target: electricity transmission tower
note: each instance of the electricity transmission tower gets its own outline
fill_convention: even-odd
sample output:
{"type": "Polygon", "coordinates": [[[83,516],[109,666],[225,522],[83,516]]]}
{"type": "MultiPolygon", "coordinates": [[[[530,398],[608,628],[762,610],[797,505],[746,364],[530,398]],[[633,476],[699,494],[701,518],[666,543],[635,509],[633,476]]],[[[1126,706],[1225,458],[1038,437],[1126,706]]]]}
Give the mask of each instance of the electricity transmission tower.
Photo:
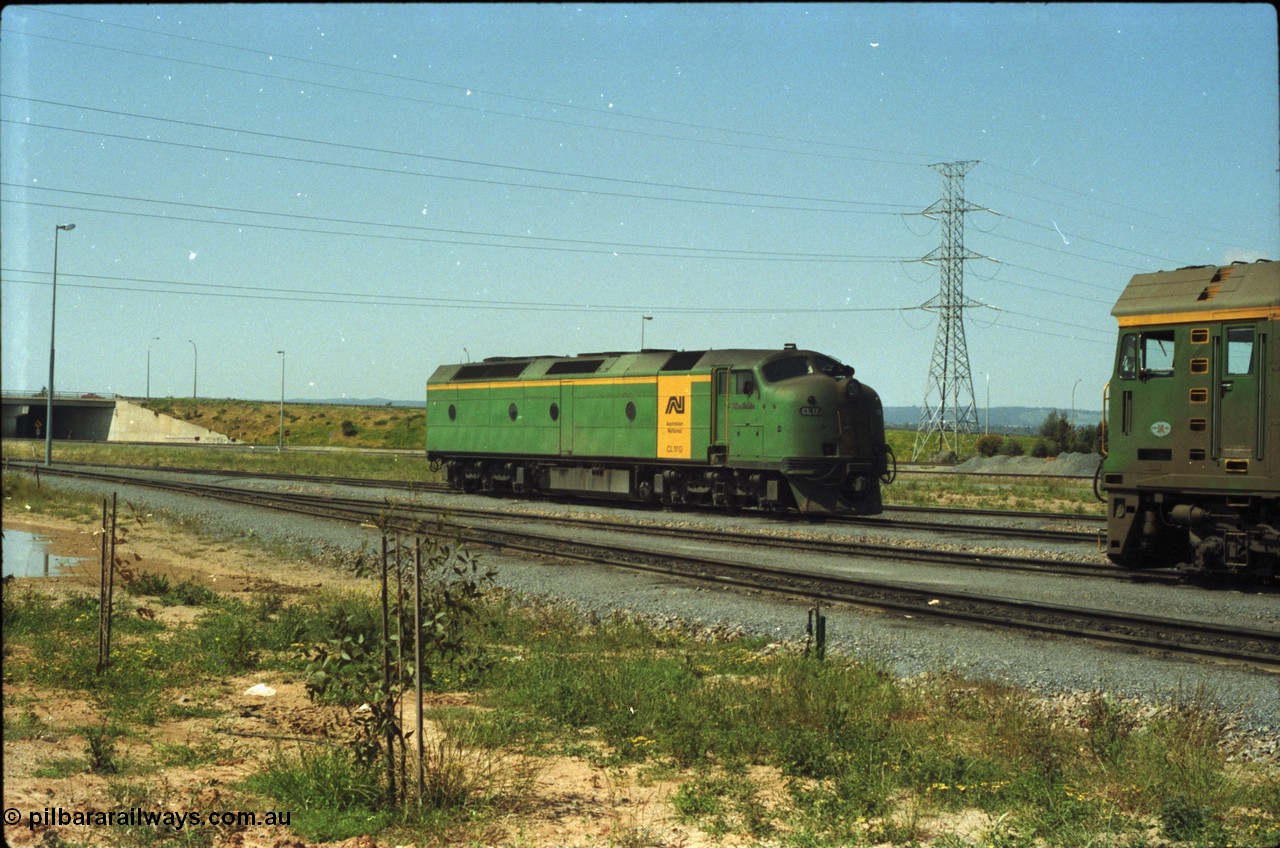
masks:
{"type": "Polygon", "coordinates": [[[964,197],[963,178],[977,161],[962,161],[930,165],[944,177],[944,197],[921,214],[942,221],[942,245],[923,258],[925,262],[940,265],[940,286],[938,294],[923,304],[923,308],[939,313],[938,325],[912,457],[915,461],[936,442],[935,451],[959,451],[962,434],[971,434],[977,430],[977,417],[963,321],[963,309],[980,304],[965,299],[963,291],[963,273],[965,260],[985,257],[966,251],[964,244],[964,214],[983,208],[967,204],[964,197]]]}

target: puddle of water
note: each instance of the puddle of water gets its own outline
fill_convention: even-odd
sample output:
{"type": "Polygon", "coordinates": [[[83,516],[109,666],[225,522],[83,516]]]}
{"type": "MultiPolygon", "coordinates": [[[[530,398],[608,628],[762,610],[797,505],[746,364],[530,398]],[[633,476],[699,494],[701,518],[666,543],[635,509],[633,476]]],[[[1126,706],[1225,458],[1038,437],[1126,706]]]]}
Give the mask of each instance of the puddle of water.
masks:
{"type": "Polygon", "coordinates": [[[28,532],[5,528],[3,535],[1,556],[4,577],[39,577],[58,576],[74,565],[86,561],[82,558],[51,555],[48,551],[48,539],[28,532]]]}

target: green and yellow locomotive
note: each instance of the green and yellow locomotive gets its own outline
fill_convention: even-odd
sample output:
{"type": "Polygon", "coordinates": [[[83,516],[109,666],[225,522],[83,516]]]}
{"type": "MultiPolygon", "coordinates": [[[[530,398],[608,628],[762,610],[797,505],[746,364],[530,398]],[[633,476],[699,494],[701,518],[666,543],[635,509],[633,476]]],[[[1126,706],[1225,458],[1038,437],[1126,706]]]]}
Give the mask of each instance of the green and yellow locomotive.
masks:
{"type": "Polygon", "coordinates": [[[853,378],[853,369],[826,355],[789,346],[781,350],[726,350],[613,352],[563,357],[497,357],[479,362],[439,366],[427,384],[427,457],[446,469],[449,485],[460,490],[571,494],[677,504],[700,504],[820,513],[876,514],[881,511],[880,482],[890,468],[879,395],[853,378]]]}
{"type": "Polygon", "coordinates": [[[1134,276],[1112,311],[1120,326],[1114,372],[1108,388],[1102,482],[1107,494],[1109,557],[1128,568],[1176,565],[1201,572],[1274,578],[1280,553],[1280,418],[1275,414],[1280,396],[1280,360],[1277,356],[1277,329],[1280,325],[1280,262],[1260,262],[1198,267],[1134,276]]]}

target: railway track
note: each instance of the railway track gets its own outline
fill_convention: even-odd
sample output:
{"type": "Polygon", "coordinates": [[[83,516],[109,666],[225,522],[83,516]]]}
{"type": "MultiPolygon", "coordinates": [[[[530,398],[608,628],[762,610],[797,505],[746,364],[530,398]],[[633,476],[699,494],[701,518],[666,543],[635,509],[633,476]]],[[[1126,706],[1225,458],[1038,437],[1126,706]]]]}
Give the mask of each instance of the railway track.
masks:
{"type": "MultiPolygon", "coordinates": [[[[1102,518],[1051,513],[907,506],[886,506],[885,514],[902,516],[917,515],[935,516],[931,520],[903,517],[895,518],[826,516],[817,520],[828,523],[854,525],[880,531],[936,533],[1065,545],[1090,545],[1101,550],[1102,518]],[[1046,523],[1097,524],[1095,530],[1055,529],[1043,527],[1046,523]],[[1015,524],[993,522],[1020,522],[1015,524]]],[[[154,466],[127,466],[80,463],[59,466],[116,470],[122,473],[132,471],[148,475],[158,473],[209,476],[232,479],[257,479],[364,488],[376,488],[418,493],[454,493],[444,484],[420,481],[404,481],[289,474],[266,474],[257,472],[154,466]]],[[[813,524],[814,518],[782,515],[769,515],[769,523],[786,522],[813,524]]],[[[48,469],[32,461],[8,461],[8,466],[48,473],[48,469]]],[[[713,509],[688,508],[680,512],[695,515],[712,515],[723,514],[713,509]]],[[[661,507],[627,503],[628,507],[640,513],[665,510],[661,507]]],[[[601,501],[603,505],[618,506],[618,501],[601,501]]]]}
{"type": "MultiPolygon", "coordinates": [[[[471,544],[554,559],[588,562],[801,599],[807,602],[844,604],[898,615],[1026,631],[1235,664],[1280,673],[1280,630],[1262,630],[981,595],[946,591],[799,568],[744,563],[739,560],[655,550],[652,544],[630,540],[614,525],[608,542],[589,542],[540,532],[526,525],[514,530],[500,527],[511,518],[458,520],[451,510],[405,502],[238,488],[185,481],[145,479],[101,471],[55,467],[42,472],[159,489],[332,520],[339,520],[407,532],[448,532],[471,544]]],[[[923,551],[922,558],[938,553],[923,551]]]]}

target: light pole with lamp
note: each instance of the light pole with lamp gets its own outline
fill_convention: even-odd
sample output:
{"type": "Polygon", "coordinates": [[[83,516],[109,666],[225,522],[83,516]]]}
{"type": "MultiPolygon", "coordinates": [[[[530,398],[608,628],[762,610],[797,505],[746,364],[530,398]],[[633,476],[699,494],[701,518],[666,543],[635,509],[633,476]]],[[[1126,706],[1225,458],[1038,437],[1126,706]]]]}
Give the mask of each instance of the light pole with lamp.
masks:
{"type": "Polygon", "coordinates": [[[159,337],[153,337],[148,341],[147,358],[147,369],[146,392],[146,398],[149,403],[150,397],[150,382],[151,360],[151,348],[150,343],[153,341],[159,340],[159,337]]]}
{"type": "Polygon", "coordinates": [[[194,341],[188,340],[193,347],[193,401],[197,398],[198,358],[198,349],[194,341]]]}
{"type": "Polygon", "coordinates": [[[55,244],[53,268],[53,284],[51,318],[51,330],[49,360],[49,368],[47,404],[45,422],[45,466],[51,466],[52,447],[54,379],[56,316],[56,281],[58,250],[58,235],[60,231],[72,231],[75,227],[74,223],[55,225],[55,244]]]}
{"type": "Polygon", "coordinates": [[[276,351],[281,357],[281,389],[280,412],[279,437],[278,452],[283,452],[283,447],[284,396],[285,388],[285,366],[286,358],[284,349],[276,351]]]}
{"type": "Polygon", "coordinates": [[[654,316],[646,315],[642,315],[641,326],[641,343],[640,348],[642,352],[644,349],[644,344],[645,322],[652,321],[654,316]]]}

